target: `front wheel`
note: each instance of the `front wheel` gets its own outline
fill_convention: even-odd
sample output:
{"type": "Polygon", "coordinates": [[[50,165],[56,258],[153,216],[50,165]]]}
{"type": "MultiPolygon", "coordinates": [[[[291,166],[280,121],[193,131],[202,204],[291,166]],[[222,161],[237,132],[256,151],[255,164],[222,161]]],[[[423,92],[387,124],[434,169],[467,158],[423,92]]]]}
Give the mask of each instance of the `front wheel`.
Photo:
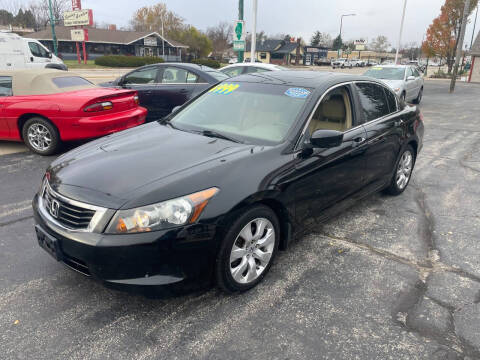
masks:
{"type": "Polygon", "coordinates": [[[270,208],[261,205],[250,208],[234,221],[226,234],[217,258],[216,267],[216,277],[218,286],[227,293],[239,292],[249,290],[258,284],[268,272],[270,268],[278,247],[280,236],[280,231],[279,222],[275,214],[270,208]]]}
{"type": "Polygon", "coordinates": [[[58,131],[54,125],[44,118],[37,117],[33,117],[24,124],[22,131],[23,138],[26,145],[34,152],[45,156],[54,154],[59,150],[61,143],[58,131]]]}
{"type": "Polygon", "coordinates": [[[423,88],[421,88],[419,92],[417,97],[414,102],[416,104],[420,104],[421,101],[423,96],[423,88]]]}
{"type": "Polygon", "coordinates": [[[391,182],[389,186],[386,190],[386,192],[392,195],[398,195],[404,192],[408,185],[410,181],[415,162],[414,150],[409,144],[401,153],[397,161],[394,174],[392,178],[391,182]]]}

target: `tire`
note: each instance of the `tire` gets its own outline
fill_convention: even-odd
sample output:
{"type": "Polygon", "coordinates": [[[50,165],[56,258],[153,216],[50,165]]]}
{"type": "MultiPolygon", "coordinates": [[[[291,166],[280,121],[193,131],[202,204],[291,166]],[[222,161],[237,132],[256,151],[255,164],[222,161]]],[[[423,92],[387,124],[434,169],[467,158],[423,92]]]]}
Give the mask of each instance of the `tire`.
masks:
{"type": "Polygon", "coordinates": [[[420,104],[421,101],[423,97],[423,87],[422,87],[419,92],[417,97],[414,101],[415,104],[420,104]]]}
{"type": "Polygon", "coordinates": [[[215,270],[217,285],[224,291],[228,293],[243,292],[255,287],[264,277],[268,272],[278,249],[280,234],[280,228],[278,219],[274,212],[268,207],[262,205],[258,205],[247,209],[245,212],[234,220],[229,229],[226,233],[217,256],[215,270]],[[257,233],[260,224],[263,228],[262,233],[257,233]],[[247,240],[250,238],[251,242],[247,240]]]}
{"type": "Polygon", "coordinates": [[[409,184],[415,163],[415,154],[414,150],[411,145],[407,145],[401,152],[395,164],[394,172],[389,186],[385,190],[385,192],[391,195],[397,196],[404,192],[408,185],[409,184]],[[403,175],[407,177],[404,180],[400,182],[401,175],[400,173],[401,169],[403,175]],[[410,159],[408,166],[406,158],[410,159]],[[408,176],[407,176],[407,172],[406,167],[408,167],[408,176]]]}
{"type": "Polygon", "coordinates": [[[401,96],[401,100],[404,101],[402,102],[406,104],[406,94],[404,91],[401,96]]]}
{"type": "Polygon", "coordinates": [[[28,147],[35,153],[45,156],[52,155],[59,151],[61,144],[60,137],[57,128],[49,121],[40,117],[33,117],[26,121],[22,129],[23,140],[28,147]]]}

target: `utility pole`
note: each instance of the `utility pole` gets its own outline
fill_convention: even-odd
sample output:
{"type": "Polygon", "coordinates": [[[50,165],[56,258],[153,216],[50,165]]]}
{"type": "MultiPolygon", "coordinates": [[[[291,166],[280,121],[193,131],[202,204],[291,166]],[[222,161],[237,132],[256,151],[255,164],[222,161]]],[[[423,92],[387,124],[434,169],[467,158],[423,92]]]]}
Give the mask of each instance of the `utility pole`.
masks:
{"type": "Polygon", "coordinates": [[[462,20],[460,37],[456,46],[456,55],[454,69],[452,76],[450,87],[450,93],[454,93],[456,81],[457,72],[458,74],[459,62],[461,57],[462,51],[465,35],[466,28],[470,7],[470,0],[465,0],[465,4],[463,12],[462,20]]]}
{"type": "Polygon", "coordinates": [[[252,38],[251,43],[252,41],[251,48],[251,54],[250,61],[251,63],[255,63],[256,57],[256,37],[257,17],[257,0],[253,0],[253,21],[252,38]]]}
{"type": "MultiPolygon", "coordinates": [[[[356,14],[343,14],[345,15],[341,15],[340,31],[339,34],[340,40],[342,40],[342,35],[343,21],[343,17],[354,16],[356,16],[356,14]]],[[[337,58],[341,57],[340,56],[340,47],[337,51],[337,58]]],[[[343,41],[342,42],[343,44],[343,41]]]]}
{"type": "Polygon", "coordinates": [[[402,37],[403,29],[404,25],[404,21],[406,12],[407,0],[404,0],[404,6],[402,16],[400,29],[399,38],[397,46],[395,60],[395,64],[399,63],[398,62],[399,51],[400,49],[402,37]]]}
{"type": "Polygon", "coordinates": [[[162,16],[162,29],[161,27],[162,33],[162,57],[165,62],[165,47],[164,30],[164,13],[162,16]]]}
{"type": "Polygon", "coordinates": [[[52,4],[52,0],[49,0],[49,8],[50,20],[52,32],[52,36],[54,51],[54,53],[57,57],[58,53],[57,44],[57,39],[55,31],[55,20],[53,14],[52,4]]]}
{"type": "MultiPolygon", "coordinates": [[[[239,13],[238,20],[244,20],[244,0],[239,0],[239,13]]],[[[238,54],[238,63],[243,63],[244,59],[244,51],[239,51],[238,54]]]]}

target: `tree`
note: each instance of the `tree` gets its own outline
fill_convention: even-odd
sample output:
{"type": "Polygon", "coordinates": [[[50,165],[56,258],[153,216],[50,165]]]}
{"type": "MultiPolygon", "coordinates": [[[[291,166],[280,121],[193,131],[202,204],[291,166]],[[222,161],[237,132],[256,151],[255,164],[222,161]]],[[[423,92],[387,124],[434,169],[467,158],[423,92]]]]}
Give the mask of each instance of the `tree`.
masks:
{"type": "Polygon", "coordinates": [[[439,17],[435,18],[432,23],[427,30],[426,39],[422,45],[422,48],[427,48],[433,56],[438,56],[441,60],[445,58],[450,59],[453,53],[454,53],[456,41],[451,28],[446,18],[446,14],[442,13],[439,17]]]}
{"type": "Polygon", "coordinates": [[[370,50],[377,52],[386,52],[390,46],[390,44],[387,37],[382,35],[380,35],[373,39],[369,47],[370,50]]]}
{"type": "Polygon", "coordinates": [[[229,49],[232,41],[233,31],[233,25],[228,22],[220,22],[219,24],[213,27],[208,27],[206,33],[207,37],[211,40],[213,48],[213,57],[221,57],[223,53],[229,49]]]}
{"type": "Polygon", "coordinates": [[[139,9],[135,12],[130,23],[135,31],[154,31],[161,34],[162,26],[162,21],[165,37],[172,38],[177,34],[186,29],[185,28],[184,19],[173,12],[169,11],[164,3],[159,3],[152,6],[146,6],[139,9]]]}
{"type": "MultiPolygon", "coordinates": [[[[29,11],[33,16],[34,20],[35,28],[44,27],[50,23],[50,19],[49,0],[38,0],[31,3],[27,11],[29,11]]],[[[66,11],[71,10],[71,0],[52,0],[52,10],[53,16],[57,23],[63,24],[63,13],[66,11]]]]}
{"type": "Polygon", "coordinates": [[[320,31],[317,30],[313,35],[311,39],[310,44],[312,46],[319,46],[320,44],[321,39],[321,35],[320,31]]]}
{"type": "Polygon", "coordinates": [[[193,54],[195,58],[205,57],[212,51],[213,47],[212,42],[206,35],[202,33],[193,26],[187,26],[182,30],[172,33],[172,38],[184,44],[189,46],[189,50],[191,54],[193,54]]]}
{"type": "Polygon", "coordinates": [[[14,15],[10,12],[4,9],[0,9],[0,25],[6,25],[4,26],[10,25],[13,23],[14,19],[14,15]]]}
{"type": "Polygon", "coordinates": [[[420,55],[421,51],[421,49],[417,44],[416,42],[411,42],[404,45],[403,46],[400,51],[402,54],[402,56],[413,60],[414,59],[418,59],[420,55]]]}
{"type": "Polygon", "coordinates": [[[333,42],[332,46],[333,50],[339,50],[343,47],[343,43],[342,39],[340,35],[338,35],[333,41],[333,42]]]}
{"type": "Polygon", "coordinates": [[[328,48],[332,46],[332,39],[329,33],[321,33],[321,32],[317,30],[313,35],[310,42],[312,47],[313,46],[319,46],[328,47],[328,48]]]}

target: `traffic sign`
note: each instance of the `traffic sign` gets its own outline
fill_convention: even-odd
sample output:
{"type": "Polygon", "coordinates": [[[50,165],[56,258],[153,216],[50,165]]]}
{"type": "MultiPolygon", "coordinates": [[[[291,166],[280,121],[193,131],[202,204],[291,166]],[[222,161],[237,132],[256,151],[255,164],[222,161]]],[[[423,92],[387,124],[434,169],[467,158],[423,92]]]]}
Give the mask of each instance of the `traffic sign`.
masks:
{"type": "Polygon", "coordinates": [[[234,35],[234,41],[245,41],[245,33],[244,31],[245,25],[243,20],[238,20],[235,22],[234,35]]]}
{"type": "Polygon", "coordinates": [[[245,51],[245,41],[239,40],[234,40],[233,45],[233,50],[238,52],[239,51],[245,51]]]}

